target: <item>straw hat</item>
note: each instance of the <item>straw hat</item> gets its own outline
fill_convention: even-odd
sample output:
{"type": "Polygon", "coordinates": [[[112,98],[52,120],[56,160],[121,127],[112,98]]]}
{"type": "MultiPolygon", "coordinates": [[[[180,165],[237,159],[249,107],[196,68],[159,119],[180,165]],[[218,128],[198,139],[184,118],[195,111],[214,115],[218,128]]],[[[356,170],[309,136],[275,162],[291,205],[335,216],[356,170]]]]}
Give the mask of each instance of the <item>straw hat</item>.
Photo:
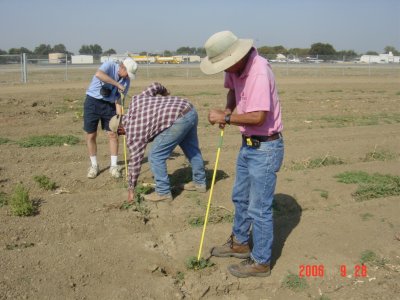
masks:
{"type": "Polygon", "coordinates": [[[253,45],[253,40],[249,39],[238,39],[232,32],[228,31],[221,31],[213,35],[206,41],[205,46],[207,57],[203,59],[200,65],[200,69],[206,74],[215,74],[225,70],[232,66],[242,59],[246,55],[253,45]]]}
{"type": "Polygon", "coordinates": [[[138,67],[137,64],[132,58],[129,57],[124,59],[123,63],[127,70],[129,78],[131,79],[135,79],[135,74],[137,70],[138,67]]]}

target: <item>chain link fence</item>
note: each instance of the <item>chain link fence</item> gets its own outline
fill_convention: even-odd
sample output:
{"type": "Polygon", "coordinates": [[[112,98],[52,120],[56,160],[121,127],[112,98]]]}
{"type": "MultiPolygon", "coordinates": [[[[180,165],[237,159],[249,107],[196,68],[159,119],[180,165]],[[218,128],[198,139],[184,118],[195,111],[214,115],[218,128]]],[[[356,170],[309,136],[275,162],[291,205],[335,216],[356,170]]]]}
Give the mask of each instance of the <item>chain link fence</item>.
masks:
{"type": "MultiPolygon", "coordinates": [[[[100,65],[100,59],[96,59],[91,63],[71,64],[71,56],[67,56],[55,62],[50,60],[48,56],[40,56],[29,54],[22,54],[20,55],[0,55],[0,84],[29,83],[46,83],[68,81],[82,81],[89,82],[93,75],[100,65]]],[[[285,57],[274,55],[265,57],[270,61],[276,77],[302,77],[306,76],[311,77],[350,76],[387,76],[400,78],[400,63],[395,62],[381,63],[368,63],[360,62],[360,57],[346,57],[324,56],[308,57],[289,56],[285,57]]],[[[179,64],[167,64],[145,63],[140,63],[137,74],[138,78],[149,78],[156,80],[168,77],[186,78],[188,79],[193,78],[210,77],[203,74],[199,68],[199,63],[191,63],[187,60],[179,64]]],[[[217,73],[216,77],[222,77],[223,75],[217,73]]]]}

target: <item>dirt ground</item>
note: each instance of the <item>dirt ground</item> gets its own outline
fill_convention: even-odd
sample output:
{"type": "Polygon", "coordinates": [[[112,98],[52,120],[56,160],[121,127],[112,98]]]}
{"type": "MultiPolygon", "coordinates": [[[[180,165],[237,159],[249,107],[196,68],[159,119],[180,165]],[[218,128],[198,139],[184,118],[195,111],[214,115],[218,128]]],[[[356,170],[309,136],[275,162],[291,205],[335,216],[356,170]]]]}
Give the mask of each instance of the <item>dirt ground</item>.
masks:
{"type": "MultiPolygon", "coordinates": [[[[239,279],[230,275],[226,268],[230,264],[238,262],[236,258],[210,258],[214,265],[198,271],[188,270],[184,261],[198,253],[202,228],[192,221],[204,216],[209,195],[177,190],[172,204],[142,203],[142,209],[118,209],[127,196],[124,180],[111,179],[108,172],[109,163],[108,144],[105,134],[99,133],[98,157],[102,173],[94,180],[85,177],[89,164],[82,127],[82,108],[85,90],[92,75],[85,74],[81,80],[55,83],[2,84],[0,94],[0,137],[12,140],[0,145],[0,191],[10,196],[18,182],[29,188],[29,197],[39,204],[38,214],[28,217],[12,216],[9,205],[0,208],[0,299],[397,299],[400,294],[400,242],[393,237],[400,230],[400,195],[356,202],[353,194],[358,185],[340,183],[335,176],[346,171],[362,171],[400,176],[400,97],[399,76],[317,76],[277,77],[283,111],[285,150],[284,164],[279,174],[274,207],[275,240],[273,248],[273,269],[270,277],[239,279]],[[44,134],[73,135],[82,140],[76,145],[23,148],[16,143],[24,138],[44,134]],[[45,175],[58,184],[57,191],[44,191],[32,178],[37,175],[45,175]],[[343,163],[313,168],[306,167],[311,159],[338,157],[343,163]],[[374,251],[381,263],[368,263],[362,274],[360,259],[365,250],[374,251]],[[382,151],[394,154],[389,160],[365,160],[367,154],[382,151]],[[289,274],[303,275],[304,280],[296,291],[296,282],[286,282],[289,274]],[[315,266],[324,273],[305,274],[315,266]],[[340,274],[346,267],[346,277],[340,274]]],[[[199,113],[199,137],[210,185],[219,139],[219,129],[206,123],[209,108],[223,106],[226,92],[222,85],[222,76],[191,78],[150,78],[139,76],[132,84],[131,95],[140,91],[153,81],[161,81],[174,94],[186,97],[195,105],[199,113]]],[[[208,223],[202,256],[207,257],[210,247],[223,243],[230,236],[233,207],[230,197],[235,175],[235,162],[241,139],[236,127],[232,126],[226,129],[212,198],[213,222],[208,223]]],[[[189,181],[190,169],[181,151],[177,148],[168,163],[172,184],[189,181]]],[[[139,182],[153,182],[146,155],[139,182]]],[[[121,146],[119,165],[124,166],[121,146]]]]}

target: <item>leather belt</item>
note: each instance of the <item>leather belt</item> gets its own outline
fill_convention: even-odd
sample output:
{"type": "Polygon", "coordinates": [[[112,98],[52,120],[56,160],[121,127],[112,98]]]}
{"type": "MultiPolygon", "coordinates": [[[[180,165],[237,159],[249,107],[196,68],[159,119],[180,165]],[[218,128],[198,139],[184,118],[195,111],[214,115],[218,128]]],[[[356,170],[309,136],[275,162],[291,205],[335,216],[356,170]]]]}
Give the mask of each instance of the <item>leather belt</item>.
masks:
{"type": "Polygon", "coordinates": [[[275,133],[269,136],[263,136],[253,135],[250,137],[248,137],[244,135],[242,135],[243,140],[245,141],[249,138],[256,140],[260,142],[267,142],[279,139],[283,135],[279,132],[277,133],[275,133]]]}

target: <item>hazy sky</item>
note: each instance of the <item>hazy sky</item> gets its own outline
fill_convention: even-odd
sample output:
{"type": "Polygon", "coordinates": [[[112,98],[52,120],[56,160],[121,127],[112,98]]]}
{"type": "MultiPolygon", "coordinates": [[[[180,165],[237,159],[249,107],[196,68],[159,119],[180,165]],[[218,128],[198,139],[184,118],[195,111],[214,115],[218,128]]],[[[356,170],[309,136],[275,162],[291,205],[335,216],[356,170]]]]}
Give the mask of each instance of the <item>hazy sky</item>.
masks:
{"type": "Polygon", "coordinates": [[[104,51],[113,48],[119,53],[129,52],[175,50],[181,46],[202,47],[209,36],[221,30],[230,30],[242,38],[254,38],[256,47],[281,45],[287,48],[307,48],[315,42],[329,43],[337,50],[354,50],[359,53],[364,53],[368,50],[382,52],[384,47],[390,45],[400,51],[400,0],[216,0],[183,1],[178,0],[154,1],[148,0],[136,1],[121,0],[117,1],[91,0],[0,0],[0,49],[8,51],[12,47],[25,47],[33,51],[35,47],[42,43],[52,45],[63,43],[68,50],[77,54],[82,45],[99,44],[104,51]]]}

